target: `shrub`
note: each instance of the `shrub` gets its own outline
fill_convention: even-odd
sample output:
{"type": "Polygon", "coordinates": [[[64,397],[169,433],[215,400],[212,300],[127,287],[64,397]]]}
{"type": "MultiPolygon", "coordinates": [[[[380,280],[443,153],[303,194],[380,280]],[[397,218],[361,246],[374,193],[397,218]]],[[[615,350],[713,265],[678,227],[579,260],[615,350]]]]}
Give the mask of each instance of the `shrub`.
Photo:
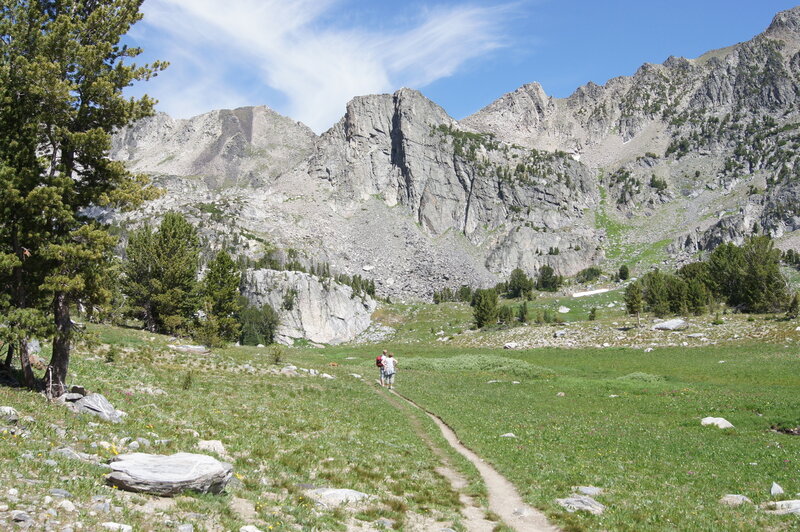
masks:
{"type": "Polygon", "coordinates": [[[498,299],[497,292],[493,289],[479,289],[474,292],[471,304],[473,308],[473,313],[475,325],[479,329],[487,325],[496,323],[498,316],[498,299]]]}
{"type": "Polygon", "coordinates": [[[620,266],[618,274],[619,279],[622,281],[629,279],[630,275],[629,267],[624,264],[620,266]]]}
{"type": "Polygon", "coordinates": [[[536,283],[536,290],[553,292],[557,291],[560,286],[563,282],[563,277],[555,275],[553,268],[548,265],[543,265],[539,272],[539,276],[536,283]]]}

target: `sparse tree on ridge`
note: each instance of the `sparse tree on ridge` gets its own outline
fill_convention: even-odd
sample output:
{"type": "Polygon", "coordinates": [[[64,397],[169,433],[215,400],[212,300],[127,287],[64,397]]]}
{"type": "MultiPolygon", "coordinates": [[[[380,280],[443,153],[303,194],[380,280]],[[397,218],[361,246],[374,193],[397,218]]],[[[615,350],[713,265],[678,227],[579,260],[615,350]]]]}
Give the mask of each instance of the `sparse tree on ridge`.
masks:
{"type": "Polygon", "coordinates": [[[111,272],[111,256],[115,241],[98,222],[86,214],[86,208],[101,206],[120,208],[135,206],[154,194],[146,188],[147,179],[129,174],[122,163],[108,160],[111,131],[152,113],[152,99],[124,99],[122,90],[136,80],[144,80],[156,74],[165,65],[138,66],[127,63],[142,51],[119,44],[121,38],[140,17],[141,0],[112,0],[101,2],[78,0],[46,1],[19,0],[4,3],[0,17],[0,33],[4,38],[0,53],[0,262],[0,276],[12,296],[0,308],[14,333],[27,385],[34,386],[33,375],[27,360],[27,339],[34,335],[53,334],[52,357],[45,375],[46,390],[55,397],[64,393],[73,336],[72,308],[79,303],[90,306],[101,305],[110,297],[104,281],[111,272]]]}

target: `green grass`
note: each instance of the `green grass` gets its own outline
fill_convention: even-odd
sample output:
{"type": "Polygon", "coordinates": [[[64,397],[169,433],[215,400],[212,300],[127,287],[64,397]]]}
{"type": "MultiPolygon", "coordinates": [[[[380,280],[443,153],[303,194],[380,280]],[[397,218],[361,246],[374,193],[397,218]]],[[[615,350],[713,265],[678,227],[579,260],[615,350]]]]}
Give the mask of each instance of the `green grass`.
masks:
{"type": "Polygon", "coordinates": [[[716,502],[727,493],[743,493],[758,503],[768,501],[771,482],[779,482],[789,495],[800,492],[798,469],[800,438],[770,432],[771,424],[800,425],[800,362],[793,349],[768,345],[753,345],[739,348],[658,349],[650,353],[620,349],[566,351],[551,349],[512,354],[519,362],[550,368],[557,376],[550,379],[525,379],[520,384],[488,383],[504,373],[495,371],[431,372],[408,370],[401,381],[403,392],[438,414],[454,428],[463,442],[493,464],[524,492],[526,499],[562,525],[577,530],[717,530],[792,529],[800,525],[797,516],[769,516],[752,507],[728,508],[716,502]],[[565,513],[554,501],[569,494],[574,485],[596,485],[607,491],[597,498],[609,507],[603,516],[565,513]],[[706,416],[725,417],[737,427],[729,432],[699,425],[699,420],[706,416]],[[511,431],[518,439],[497,437],[511,431]]]}
{"type": "MultiPolygon", "coordinates": [[[[19,489],[22,501],[40,501],[52,486],[70,490],[81,512],[73,518],[90,530],[109,520],[131,524],[136,529],[162,529],[165,517],[178,523],[192,520],[191,513],[205,516],[196,529],[216,527],[230,531],[251,523],[264,530],[344,530],[348,521],[391,518],[401,530],[414,513],[459,530],[458,497],[435,470],[445,458],[470,481],[467,492],[485,503],[486,492],[474,469],[448,447],[428,417],[375,388],[374,356],[386,346],[400,361],[396,389],[444,419],[464,442],[514,483],[526,499],[566,530],[791,530],[800,527],[798,516],[772,516],[749,506],[731,509],[717,502],[726,493],[743,493],[758,504],[772,500],[768,492],[773,481],[782,485],[789,499],[800,491],[800,438],[771,432],[771,426],[800,427],[800,357],[788,341],[797,337],[791,322],[782,327],[783,343],[742,339],[743,344],[692,348],[657,348],[651,352],[621,348],[508,350],[457,347],[436,341],[439,330],[450,336],[470,326],[472,310],[465,303],[386,305],[376,317],[399,332],[386,345],[342,345],[323,349],[286,348],[286,362],[336,375],[336,380],[274,376],[268,349],[232,347],[204,355],[180,353],[166,347],[173,339],[132,329],[90,325],[99,345],[78,347],[70,367],[70,381],[104,394],[114,405],[129,414],[124,424],[112,425],[46,403],[40,394],[0,386],[0,402],[34,418],[28,439],[0,433],[0,486],[19,489]],[[223,495],[182,495],[162,515],[139,512],[132,506],[150,500],[142,495],[127,496],[104,485],[102,467],[57,457],[55,468],[42,462],[57,444],[108,458],[124,450],[120,438],[171,439],[169,445],[145,450],[162,453],[193,451],[198,440],[220,439],[233,459],[236,476],[223,495]],[[376,495],[374,501],[352,513],[339,509],[320,509],[306,499],[301,484],[355,489],[376,495]],[[554,502],[579,485],[594,485],[606,489],[597,499],[608,507],[604,515],[569,514],[554,502]],[[94,495],[106,495],[124,513],[89,515],[87,506],[94,495]],[[234,497],[250,501],[258,514],[254,524],[240,517],[229,507],[234,497]],[[725,417],[737,428],[726,431],[699,425],[704,416],[725,417]],[[104,362],[111,346],[115,351],[114,362],[104,362]],[[91,445],[103,441],[115,444],[108,449],[91,445]],[[517,439],[498,437],[512,431],[517,439]]],[[[618,310],[604,307],[621,296],[612,292],[575,300],[542,296],[530,305],[570,306],[569,319],[584,319],[592,305],[600,308],[600,325],[608,325],[618,310]]],[[[9,505],[11,510],[27,506],[22,502],[9,505]]]]}
{"type": "MultiPolygon", "coordinates": [[[[198,439],[220,439],[233,459],[235,478],[222,496],[185,496],[167,513],[176,522],[190,522],[189,513],[200,513],[225,530],[237,530],[246,523],[228,508],[233,497],[249,500],[257,509],[261,529],[344,530],[348,512],[320,509],[305,499],[300,484],[357,489],[376,496],[368,508],[395,520],[401,528],[408,511],[447,522],[457,517],[458,498],[446,481],[434,471],[440,461],[414,431],[408,416],[395,410],[370,385],[329,364],[327,358],[316,351],[288,350],[287,362],[336,374],[336,380],[278,376],[267,373],[271,363],[265,349],[229,348],[206,355],[180,354],[165,347],[169,339],[140,331],[107,327],[91,327],[101,340],[101,347],[77,350],[70,366],[71,381],[103,394],[118,408],[129,413],[124,423],[115,425],[71,414],[65,408],[46,404],[40,394],[0,386],[0,405],[9,405],[37,420],[29,425],[30,437],[24,440],[6,433],[0,436],[0,460],[10,466],[0,469],[0,485],[20,489],[22,500],[41,500],[51,486],[69,490],[82,512],[74,517],[91,530],[111,519],[133,525],[135,529],[162,529],[163,517],[126,510],[123,515],[87,514],[92,495],[106,495],[127,509],[121,493],[104,485],[102,467],[57,458],[57,468],[41,463],[55,446],[65,445],[106,458],[124,450],[119,441],[123,437],[172,440],[168,445],[146,451],[164,453],[195,450],[198,439]],[[120,349],[113,363],[103,362],[107,344],[120,349]],[[102,441],[116,444],[108,450],[90,445],[102,441]],[[17,476],[41,481],[42,485],[21,482],[17,476]],[[66,437],[59,437],[52,426],[66,429],[66,437]],[[33,452],[35,460],[22,459],[23,452],[33,452]],[[254,366],[256,373],[247,373],[243,364],[254,366]],[[188,388],[186,376],[190,370],[192,375],[188,388]]],[[[9,509],[27,506],[20,502],[9,509]]]]}

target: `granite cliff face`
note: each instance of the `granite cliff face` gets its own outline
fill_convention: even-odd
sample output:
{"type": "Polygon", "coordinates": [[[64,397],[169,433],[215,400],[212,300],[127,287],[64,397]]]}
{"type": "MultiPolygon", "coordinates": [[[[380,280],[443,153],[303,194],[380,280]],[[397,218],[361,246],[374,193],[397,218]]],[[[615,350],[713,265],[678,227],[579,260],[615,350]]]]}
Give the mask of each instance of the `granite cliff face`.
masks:
{"type": "Polygon", "coordinates": [[[302,339],[325,344],[337,344],[350,340],[365,330],[371,323],[370,317],[377,304],[371,297],[355,296],[351,287],[296,271],[278,271],[263,269],[244,271],[242,282],[242,293],[255,305],[268,304],[279,312],[280,322],[275,341],[291,346],[295,340],[302,339]]]}
{"type": "Polygon", "coordinates": [[[550,98],[538,83],[527,84],[460,122],[415,90],[403,89],[393,94],[357,97],[350,102],[342,119],[322,136],[264,107],[211,112],[185,121],[158,115],[117,133],[111,154],[136,170],[152,174],[169,195],[118,221],[134,224],[172,209],[182,210],[199,225],[210,247],[224,247],[255,260],[272,248],[295,249],[307,264],[325,262],[333,272],[374,279],[379,296],[424,298],[442,287],[491,285],[519,266],[534,276],[545,263],[566,277],[597,263],[611,271],[622,262],[647,268],[655,260],[687,260],[688,255],[757,232],[770,233],[785,247],[792,245],[800,220],[800,7],[778,14],[767,31],[751,40],[689,59],[671,57],[661,65],[644,64],[633,76],[614,78],[602,86],[590,82],[565,99],[550,98]]]}

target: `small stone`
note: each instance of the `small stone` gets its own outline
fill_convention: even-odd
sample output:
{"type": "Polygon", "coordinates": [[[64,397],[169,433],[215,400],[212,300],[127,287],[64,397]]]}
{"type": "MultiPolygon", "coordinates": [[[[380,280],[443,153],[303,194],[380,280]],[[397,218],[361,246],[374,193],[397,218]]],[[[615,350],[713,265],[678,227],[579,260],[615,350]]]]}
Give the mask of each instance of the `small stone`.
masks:
{"type": "Polygon", "coordinates": [[[9,496],[14,497],[18,496],[19,495],[19,491],[15,488],[10,488],[7,493],[8,493],[9,496]]]}
{"type": "Polygon", "coordinates": [[[44,465],[46,465],[50,467],[55,467],[57,466],[57,462],[56,461],[51,459],[44,460],[44,465]]]}
{"type": "Polygon", "coordinates": [[[783,489],[780,485],[775,482],[773,482],[771,487],[770,494],[773,496],[781,495],[785,493],[783,489]]]}
{"type": "Polygon", "coordinates": [[[348,375],[350,375],[350,376],[357,379],[361,379],[363,378],[362,375],[353,373],[352,373],[348,375]]]}
{"type": "Polygon", "coordinates": [[[390,519],[386,518],[381,518],[373,522],[374,527],[378,529],[390,529],[394,526],[394,521],[390,519]]]}
{"type": "Polygon", "coordinates": [[[518,438],[513,433],[509,432],[510,433],[506,433],[499,436],[502,438],[518,438]]]}
{"type": "Polygon", "coordinates": [[[227,456],[227,453],[223,443],[219,440],[200,440],[196,445],[198,449],[203,451],[216,453],[221,456],[227,456]]]}
{"type": "Polygon", "coordinates": [[[779,501],[767,503],[767,507],[771,508],[770,513],[781,515],[792,514],[800,514],[800,500],[782,500],[784,501],[779,501]]]}
{"type": "Polygon", "coordinates": [[[564,397],[567,395],[563,392],[559,392],[555,395],[558,397],[564,397]]]}
{"type": "Polygon", "coordinates": [[[350,489],[318,488],[307,491],[308,496],[324,507],[332,506],[332,507],[361,501],[361,500],[371,498],[371,495],[350,489]]]}
{"type": "Polygon", "coordinates": [[[502,347],[505,349],[517,349],[519,346],[519,344],[515,342],[508,342],[502,347]]]}
{"type": "Polygon", "coordinates": [[[319,376],[322,378],[332,380],[330,379],[335,379],[335,377],[330,375],[326,373],[323,373],[319,376]]]}
{"type": "Polygon", "coordinates": [[[239,532],[262,532],[260,529],[252,525],[246,525],[248,526],[244,526],[239,529],[239,532]]]}
{"type": "Polygon", "coordinates": [[[176,530],[178,531],[176,532],[194,532],[194,526],[190,523],[184,523],[186,524],[181,524],[177,526],[176,530]]]}
{"type": "Polygon", "coordinates": [[[752,504],[752,500],[747,497],[743,495],[735,494],[727,494],[721,498],[719,502],[724,505],[732,506],[733,507],[740,506],[747,503],[752,504]]]}
{"type": "Polygon", "coordinates": [[[65,499],[66,500],[61,501],[57,506],[58,508],[63,510],[66,512],[75,512],[76,508],[74,504],[70,501],[65,499]]]}
{"type": "Polygon", "coordinates": [[[128,448],[132,450],[137,450],[141,447],[140,446],[139,442],[135,441],[133,441],[128,444],[128,448]]]}
{"type": "Polygon", "coordinates": [[[112,522],[103,522],[100,526],[107,530],[123,532],[132,532],[133,528],[129,525],[112,522]]]}
{"type": "Polygon", "coordinates": [[[72,496],[72,495],[69,491],[62,489],[58,488],[54,488],[49,490],[50,494],[57,498],[64,498],[64,499],[73,497],[72,496]]]}
{"type": "Polygon", "coordinates": [[[558,330],[554,332],[553,337],[555,338],[559,338],[564,337],[567,333],[567,331],[565,330],[558,330]]]}
{"type": "Polygon", "coordinates": [[[15,510],[11,512],[11,517],[13,521],[18,523],[27,522],[32,520],[31,516],[27,513],[23,511],[19,510],[15,510]]]}

